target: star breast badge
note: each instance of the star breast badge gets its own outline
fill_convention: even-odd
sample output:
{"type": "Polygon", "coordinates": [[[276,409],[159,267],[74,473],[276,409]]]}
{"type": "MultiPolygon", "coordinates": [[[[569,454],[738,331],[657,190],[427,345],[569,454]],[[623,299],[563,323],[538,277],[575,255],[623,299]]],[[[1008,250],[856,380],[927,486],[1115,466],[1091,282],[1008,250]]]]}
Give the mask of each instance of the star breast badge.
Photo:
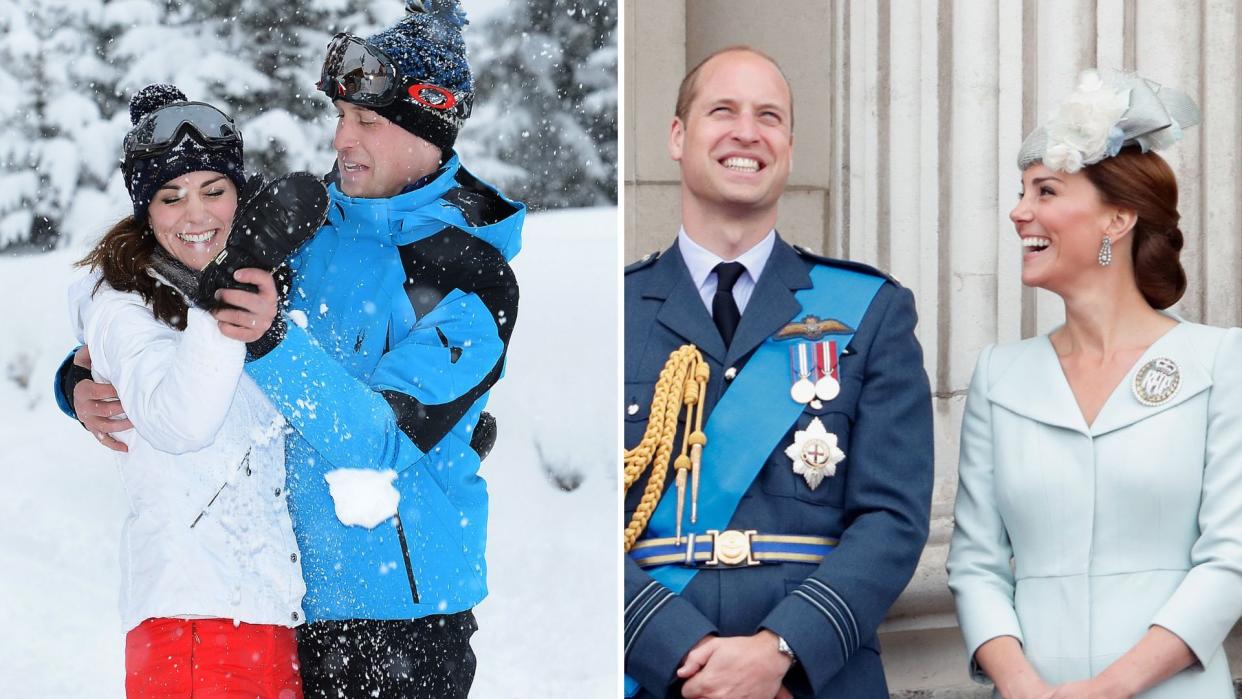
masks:
{"type": "Polygon", "coordinates": [[[803,476],[811,490],[815,490],[825,477],[833,477],[836,472],[836,465],[845,458],[845,454],[838,446],[837,436],[827,431],[817,416],[811,421],[806,430],[795,431],[793,444],[786,448],[785,453],[791,460],[794,473],[803,476]]]}

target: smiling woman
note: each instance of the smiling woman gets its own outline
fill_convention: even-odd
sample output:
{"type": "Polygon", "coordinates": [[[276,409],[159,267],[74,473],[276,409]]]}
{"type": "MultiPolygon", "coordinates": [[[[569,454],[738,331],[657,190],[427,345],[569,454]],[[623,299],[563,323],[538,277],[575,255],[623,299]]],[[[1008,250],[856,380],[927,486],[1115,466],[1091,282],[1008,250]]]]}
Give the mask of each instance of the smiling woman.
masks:
{"type": "Polygon", "coordinates": [[[1056,696],[1234,697],[1221,644],[1242,611],[1242,375],[1235,357],[1242,356],[1242,330],[1196,325],[1164,313],[1186,290],[1176,179],[1154,148],[1168,146],[1199,119],[1188,97],[1131,74],[1102,76],[1090,71],[1048,124],[1029,136],[1019,156],[1024,193],[1010,215],[1023,246],[1022,282],[1057,293],[1064,303],[1067,322],[1047,335],[985,348],[974,372],[963,418],[955,528],[948,560],[949,583],[976,679],[991,679],[1003,696],[1056,696]]]}
{"type": "Polygon", "coordinates": [[[121,609],[126,632],[126,692],[129,697],[191,695],[206,688],[262,696],[301,696],[294,628],[305,618],[301,605],[305,589],[289,513],[280,496],[285,482],[284,449],[277,412],[243,368],[248,345],[275,327],[276,295],[270,272],[245,270],[269,303],[255,309],[241,339],[226,335],[216,317],[188,302],[198,294],[183,288],[226,247],[243,184],[241,135],[229,117],[209,105],[189,102],[174,86],[153,85],[139,92],[130,103],[134,129],[126,136],[123,171],[135,212],[116,224],[81,263],[95,271],[71,292],[74,328],[90,349],[95,380],[112,382],[127,414],[112,435],[129,449],[118,457],[130,509],[122,532],[121,609]]]}
{"type": "Polygon", "coordinates": [[[196,171],[181,176],[162,185],[148,208],[150,227],[161,247],[176,259],[192,270],[200,270],[224,248],[229,232],[229,226],[237,206],[238,193],[235,185],[223,174],[211,171],[196,171]]]}

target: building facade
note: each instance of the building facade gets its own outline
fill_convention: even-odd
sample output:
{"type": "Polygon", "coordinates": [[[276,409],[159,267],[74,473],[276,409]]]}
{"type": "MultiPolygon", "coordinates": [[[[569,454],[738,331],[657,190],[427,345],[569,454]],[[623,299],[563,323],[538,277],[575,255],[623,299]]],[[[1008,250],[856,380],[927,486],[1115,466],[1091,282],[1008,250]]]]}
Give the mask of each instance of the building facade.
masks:
{"type": "MultiPolygon", "coordinates": [[[[684,72],[717,48],[746,43],[774,56],[789,77],[795,97],[794,166],[777,225],[785,239],[829,255],[859,260],[887,270],[916,294],[927,373],[932,381],[936,420],[936,473],[931,536],[916,575],[882,627],[881,638],[893,696],[984,697],[990,690],[970,682],[944,570],[956,485],[957,441],[965,395],[978,352],[989,343],[1013,341],[1048,331],[1064,320],[1059,298],[1020,284],[1021,248],[1008,217],[1022,183],[1014,160],[1022,139],[1074,88],[1079,71],[1097,66],[1128,70],[1190,94],[1202,108],[1204,121],[1164,155],[1178,175],[1189,291],[1172,311],[1192,321],[1229,326],[1242,325],[1242,50],[1242,5],[1232,0],[791,0],[761,3],[740,0],[628,0],[624,20],[624,171],[625,257],[630,262],[673,241],[679,221],[679,175],[666,147],[677,87],[684,72]]],[[[1227,646],[1236,677],[1242,676],[1242,632],[1235,630],[1227,646]]]]}

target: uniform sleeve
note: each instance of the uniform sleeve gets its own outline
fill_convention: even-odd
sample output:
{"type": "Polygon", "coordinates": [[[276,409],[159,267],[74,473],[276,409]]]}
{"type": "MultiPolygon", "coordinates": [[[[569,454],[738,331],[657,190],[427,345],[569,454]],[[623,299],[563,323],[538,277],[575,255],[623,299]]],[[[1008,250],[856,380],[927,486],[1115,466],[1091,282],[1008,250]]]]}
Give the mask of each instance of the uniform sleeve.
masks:
{"type": "Polygon", "coordinates": [[[675,673],[683,658],[698,641],[707,635],[716,633],[717,629],[698,609],[651,577],[627,555],[624,561],[624,651],[625,672],[649,692],[658,697],[664,697],[676,678],[675,673]]]}
{"type": "Polygon", "coordinates": [[[243,367],[245,348],[243,343],[221,335],[216,321],[207,312],[194,308],[188,310],[186,331],[174,334],[165,331],[148,308],[118,294],[101,295],[84,328],[86,342],[91,349],[94,371],[112,383],[136,431],[157,450],[175,454],[199,450],[213,442],[230,408],[243,367]]]}
{"type": "Polygon", "coordinates": [[[1171,597],[1154,617],[1152,624],[1166,628],[1184,641],[1201,665],[1207,666],[1242,613],[1242,362],[1242,329],[1228,329],[1217,353],[1208,403],[1207,432],[1201,501],[1198,518],[1200,534],[1191,551],[1191,568],[1171,597]]]}
{"type": "Polygon", "coordinates": [[[442,285],[407,285],[406,294],[418,318],[407,336],[387,350],[366,382],[355,378],[303,328],[290,321],[285,338],[264,356],[247,364],[247,370],[276,406],[311,445],[336,466],[401,470],[416,462],[442,440],[502,375],[507,346],[517,316],[518,286],[510,266],[495,249],[475,239],[480,249],[439,262],[442,285]]]}
{"type": "Polygon", "coordinates": [[[958,619],[966,644],[972,678],[984,683],[989,680],[974,661],[975,652],[987,641],[1002,636],[1011,636],[1023,643],[1023,637],[1013,603],[1015,582],[1011,567],[1012,548],[994,496],[993,436],[990,405],[987,398],[988,370],[992,348],[988,346],[980,355],[966,401],[960,442],[959,481],[955,504],[955,523],[947,563],[949,587],[954,595],[958,619]]]}
{"type": "Polygon", "coordinates": [[[928,534],[933,467],[932,417],[929,385],[922,363],[922,352],[914,333],[917,317],[911,292],[887,283],[876,297],[868,314],[877,314],[877,329],[866,352],[866,365],[850,445],[851,472],[846,482],[846,526],[838,545],[821,566],[774,608],[759,626],[772,630],[789,643],[818,696],[863,643],[875,637],[876,629],[913,574],[928,534]]]}

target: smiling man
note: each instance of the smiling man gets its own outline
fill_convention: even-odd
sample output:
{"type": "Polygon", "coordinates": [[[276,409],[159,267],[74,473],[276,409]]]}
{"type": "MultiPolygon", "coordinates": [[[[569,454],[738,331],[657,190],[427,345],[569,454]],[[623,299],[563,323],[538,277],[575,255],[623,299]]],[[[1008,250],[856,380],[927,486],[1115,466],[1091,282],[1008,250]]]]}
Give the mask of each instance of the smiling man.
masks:
{"type": "Polygon", "coordinates": [[[289,503],[303,556],[308,622],[298,637],[306,697],[366,696],[465,697],[476,669],[469,639],[477,626],[471,610],[486,594],[484,554],[488,509],[475,432],[490,389],[500,377],[517,313],[518,288],[508,261],[519,251],[524,208],[469,174],[451,147],[472,106],[473,84],[461,32],[466,20],[455,0],[411,2],[404,20],[368,39],[341,33],[330,43],[318,87],[332,102],[338,117],[333,143],[337,158],[327,223],[293,260],[294,280],[289,305],[306,323],[289,323],[288,334],[247,368],[296,431],[289,444],[289,503]],[[371,469],[395,473],[393,485],[401,498],[390,518],[374,528],[342,524],[326,475],[339,469],[371,469]]]}
{"type": "MultiPolygon", "coordinates": [[[[472,107],[473,83],[462,34],[466,19],[456,0],[407,2],[407,15],[395,25],[367,39],[342,33],[330,42],[318,86],[338,112],[327,222],[289,262],[294,275],[281,328],[249,347],[247,371],[294,429],[287,441],[287,487],[272,493],[274,507],[288,505],[302,556],[307,624],[298,628],[300,670],[306,697],[466,697],[477,664],[469,641],[477,626],[472,610],[486,595],[487,488],[478,474],[481,456],[490,446],[479,424],[488,393],[503,372],[509,340],[517,319],[518,287],[508,262],[518,253],[525,208],[468,173],[452,148],[472,107]],[[341,522],[328,476],[342,469],[382,471],[400,496],[394,509],[372,528],[341,522]]],[[[90,421],[120,410],[118,404],[86,400],[108,389],[84,380],[71,390],[76,414],[95,431],[109,431],[108,423],[90,421]]],[[[375,500],[392,496],[384,487],[375,500]]]]}
{"type": "MultiPolygon", "coordinates": [[[[794,120],[791,88],[774,60],[745,46],[715,52],[687,74],[680,88],[667,148],[681,170],[682,226],[674,246],[628,267],[625,276],[625,440],[631,449],[626,463],[645,454],[702,453],[697,487],[665,486],[658,475],[635,474],[626,496],[627,536],[624,648],[628,695],[749,698],[796,697],[888,697],[875,629],[912,575],[927,535],[933,465],[930,392],[915,331],[913,296],[884,273],[861,264],[825,258],[786,244],[775,231],[778,204],[790,174],[794,120]],[[679,389],[660,377],[687,356],[684,345],[693,345],[709,375],[688,401],[702,404],[704,426],[661,430],[656,397],[679,389]]],[[[675,471],[694,469],[692,457],[674,461],[675,471]]]]}

